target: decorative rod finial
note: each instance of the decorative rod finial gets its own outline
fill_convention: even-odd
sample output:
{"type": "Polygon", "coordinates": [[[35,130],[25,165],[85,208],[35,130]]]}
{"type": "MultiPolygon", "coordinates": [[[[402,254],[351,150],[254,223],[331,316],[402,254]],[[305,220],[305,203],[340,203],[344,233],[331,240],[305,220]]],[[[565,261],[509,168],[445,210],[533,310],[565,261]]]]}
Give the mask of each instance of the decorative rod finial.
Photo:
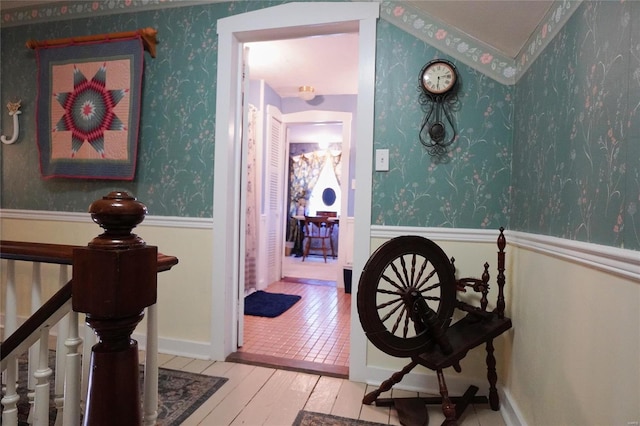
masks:
{"type": "Polygon", "coordinates": [[[131,233],[132,229],[143,221],[147,213],[147,207],[125,191],[114,191],[98,200],[94,201],[89,208],[92,220],[105,230],[104,233],[96,237],[89,243],[89,247],[105,249],[128,249],[141,247],[145,247],[146,243],[139,237],[135,234],[131,233]]]}

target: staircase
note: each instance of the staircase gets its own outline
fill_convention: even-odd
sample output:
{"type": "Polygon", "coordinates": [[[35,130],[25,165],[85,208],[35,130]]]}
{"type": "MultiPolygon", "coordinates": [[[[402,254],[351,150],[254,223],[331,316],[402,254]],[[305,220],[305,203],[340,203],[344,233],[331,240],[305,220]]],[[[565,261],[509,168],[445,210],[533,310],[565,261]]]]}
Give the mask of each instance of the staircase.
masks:
{"type": "Polygon", "coordinates": [[[2,425],[18,426],[17,357],[28,353],[28,372],[29,424],[44,426],[50,424],[50,381],[53,371],[48,365],[50,340],[54,341],[56,357],[53,388],[56,416],[55,425],[152,425],[156,424],[158,403],[157,330],[157,273],[168,270],[178,263],[177,258],[159,253],[156,247],[150,246],[130,231],[145,219],[146,207],[125,192],[113,192],[90,205],[91,218],[106,231],[95,238],[86,246],[77,246],[9,241],[0,241],[1,271],[6,271],[3,328],[3,341],[0,347],[2,378],[2,425]],[[144,379],[143,402],[139,392],[138,346],[130,336],[145,314],[147,318],[147,340],[144,379]],[[51,274],[57,274],[57,291],[43,303],[41,299],[51,274]],[[17,307],[30,304],[32,316],[21,322],[17,307]],[[84,320],[89,327],[79,327],[80,318],[84,320]],[[30,295],[30,302],[22,300],[30,295]],[[69,268],[73,277],[69,281],[69,268]]]}

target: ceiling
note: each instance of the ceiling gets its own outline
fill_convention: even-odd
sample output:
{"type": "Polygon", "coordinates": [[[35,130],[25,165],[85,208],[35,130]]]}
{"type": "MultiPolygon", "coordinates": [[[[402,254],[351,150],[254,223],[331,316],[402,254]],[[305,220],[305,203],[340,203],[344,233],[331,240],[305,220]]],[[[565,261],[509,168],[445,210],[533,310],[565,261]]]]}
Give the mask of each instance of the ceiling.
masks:
{"type": "MultiPolygon", "coordinates": [[[[357,94],[357,63],[358,51],[357,36],[353,33],[328,36],[254,43],[250,43],[250,77],[256,79],[263,79],[282,97],[296,96],[299,86],[311,84],[319,95],[347,94],[357,94]],[[253,58],[262,58],[255,62],[253,58]]],[[[547,13],[554,0],[424,0],[422,1],[407,1],[406,3],[430,16],[435,18],[490,46],[510,58],[516,58],[547,13]]]]}
{"type": "MultiPolygon", "coordinates": [[[[333,35],[274,41],[250,43],[250,77],[256,79],[263,79],[282,97],[296,96],[299,86],[312,85],[318,95],[357,94],[357,74],[358,40],[355,34],[344,33],[333,35]]],[[[538,26],[554,2],[550,0],[423,0],[419,1],[406,1],[406,4],[492,47],[510,58],[515,58],[538,26]]],[[[0,0],[0,10],[49,3],[60,2],[64,0],[0,0]]]]}

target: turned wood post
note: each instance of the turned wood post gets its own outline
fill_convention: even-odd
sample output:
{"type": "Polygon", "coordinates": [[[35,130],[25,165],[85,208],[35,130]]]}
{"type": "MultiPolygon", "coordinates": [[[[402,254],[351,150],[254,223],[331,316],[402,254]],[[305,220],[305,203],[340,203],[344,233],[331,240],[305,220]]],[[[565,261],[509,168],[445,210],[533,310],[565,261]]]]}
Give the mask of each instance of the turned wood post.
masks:
{"type": "Polygon", "coordinates": [[[85,313],[87,323],[97,335],[98,343],[92,347],[88,393],[83,422],[84,426],[118,425],[125,426],[142,424],[137,342],[130,337],[142,317],[144,308],[156,303],[157,291],[157,247],[148,246],[141,238],[130,232],[134,227],[143,221],[147,211],[146,206],[125,192],[111,192],[100,200],[95,201],[89,208],[92,219],[106,231],[95,238],[85,247],[73,250],[73,265],[72,302],[74,311],[85,313]]]}

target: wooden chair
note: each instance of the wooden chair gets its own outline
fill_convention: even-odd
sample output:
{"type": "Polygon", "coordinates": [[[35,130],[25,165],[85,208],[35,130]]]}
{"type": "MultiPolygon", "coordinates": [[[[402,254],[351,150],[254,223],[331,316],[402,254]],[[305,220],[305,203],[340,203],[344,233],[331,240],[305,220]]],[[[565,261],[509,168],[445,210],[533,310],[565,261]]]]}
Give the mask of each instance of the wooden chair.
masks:
{"type": "Polygon", "coordinates": [[[306,242],[302,260],[303,262],[308,255],[313,241],[320,241],[320,242],[325,264],[327,259],[327,248],[331,248],[331,254],[335,257],[332,235],[333,227],[333,223],[327,216],[314,216],[312,217],[306,216],[304,229],[306,242]]]}
{"type": "Polygon", "coordinates": [[[487,311],[489,287],[489,264],[485,263],[481,278],[456,278],[453,257],[450,261],[440,247],[431,240],[417,236],[402,236],[389,240],[375,251],[366,264],[359,281],[357,304],[360,321],[369,340],[378,348],[389,355],[410,358],[411,362],[382,383],[379,388],[364,397],[363,404],[395,405],[402,425],[428,425],[426,404],[440,403],[446,419],[443,425],[455,425],[469,403],[488,402],[493,410],[499,410],[493,339],[512,327],[511,319],[504,317],[505,251],[506,241],[501,227],[498,239],[498,264],[496,309],[487,311]],[[476,396],[478,388],[471,385],[462,397],[449,397],[443,370],[451,366],[460,373],[460,362],[470,350],[482,344],[486,345],[489,388],[489,397],[476,396]],[[418,364],[437,372],[441,398],[379,399],[381,393],[389,390],[418,364]],[[477,294],[477,306],[459,299],[458,294],[470,290],[477,294]],[[464,316],[456,322],[452,320],[455,309],[462,311],[464,316]]]}

